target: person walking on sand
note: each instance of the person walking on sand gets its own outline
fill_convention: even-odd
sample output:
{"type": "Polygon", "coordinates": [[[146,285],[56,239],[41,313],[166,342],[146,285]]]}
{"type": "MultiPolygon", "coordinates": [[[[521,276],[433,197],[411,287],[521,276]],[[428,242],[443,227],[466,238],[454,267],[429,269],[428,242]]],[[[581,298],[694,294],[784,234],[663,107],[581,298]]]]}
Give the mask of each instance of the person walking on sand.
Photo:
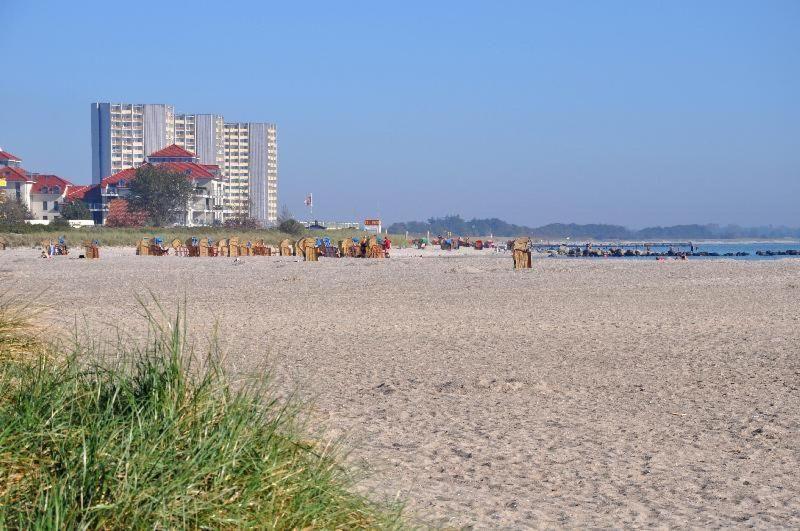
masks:
{"type": "Polygon", "coordinates": [[[383,243],[383,247],[385,258],[389,258],[391,246],[391,241],[387,235],[384,239],[383,243]]]}

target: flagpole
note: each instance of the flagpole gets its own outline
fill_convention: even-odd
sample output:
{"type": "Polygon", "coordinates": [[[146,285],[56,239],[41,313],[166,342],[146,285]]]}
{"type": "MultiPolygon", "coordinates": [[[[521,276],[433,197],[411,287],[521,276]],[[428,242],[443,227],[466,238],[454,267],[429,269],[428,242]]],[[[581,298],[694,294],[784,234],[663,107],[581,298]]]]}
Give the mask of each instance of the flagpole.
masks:
{"type": "MultiPolygon", "coordinates": [[[[314,194],[310,193],[306,196],[304,203],[305,205],[309,207],[310,211],[310,218],[314,219],[313,218],[313,195],[314,194]]],[[[311,222],[310,220],[309,223],[311,222]]]]}

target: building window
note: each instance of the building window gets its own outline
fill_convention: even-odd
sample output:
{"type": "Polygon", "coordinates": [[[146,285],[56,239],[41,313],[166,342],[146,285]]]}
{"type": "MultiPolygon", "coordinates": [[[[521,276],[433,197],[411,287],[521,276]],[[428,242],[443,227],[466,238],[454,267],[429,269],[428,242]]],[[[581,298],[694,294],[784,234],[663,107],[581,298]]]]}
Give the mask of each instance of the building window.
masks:
{"type": "Polygon", "coordinates": [[[54,201],[53,204],[53,210],[57,212],[59,211],[59,203],[58,201],[54,201]]]}
{"type": "Polygon", "coordinates": [[[43,215],[45,216],[42,216],[43,221],[44,220],[48,220],[48,216],[47,215],[43,215]]]}
{"type": "Polygon", "coordinates": [[[43,210],[46,211],[48,210],[48,206],[47,201],[43,201],[43,210]]]}

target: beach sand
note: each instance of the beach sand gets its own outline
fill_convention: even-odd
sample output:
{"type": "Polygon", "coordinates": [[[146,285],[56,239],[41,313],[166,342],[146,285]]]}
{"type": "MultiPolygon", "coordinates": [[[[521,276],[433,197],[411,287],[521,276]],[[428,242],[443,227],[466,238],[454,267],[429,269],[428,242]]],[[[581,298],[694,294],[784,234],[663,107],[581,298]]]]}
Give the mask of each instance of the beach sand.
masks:
{"type": "Polygon", "coordinates": [[[536,259],[532,270],[511,271],[511,256],[485,251],[416,258],[420,251],[395,251],[389,260],[324,260],[308,264],[288,258],[246,257],[240,266],[225,258],[203,259],[136,257],[131,249],[102,249],[102,260],[39,259],[37,250],[0,251],[0,288],[52,304],[48,319],[68,331],[77,317],[103,337],[113,337],[117,326],[133,336],[141,329],[141,308],[134,296],[154,292],[170,311],[185,297],[192,330],[199,337],[208,337],[216,323],[227,350],[226,367],[242,376],[271,366],[281,390],[298,390],[313,401],[313,418],[326,427],[328,438],[344,437],[352,449],[350,458],[369,472],[359,488],[376,498],[404,497],[415,521],[435,525],[520,528],[527,527],[630,526],[709,527],[720,526],[799,527],[800,515],[800,260],[754,261],[712,260],[667,261],[536,259]]]}

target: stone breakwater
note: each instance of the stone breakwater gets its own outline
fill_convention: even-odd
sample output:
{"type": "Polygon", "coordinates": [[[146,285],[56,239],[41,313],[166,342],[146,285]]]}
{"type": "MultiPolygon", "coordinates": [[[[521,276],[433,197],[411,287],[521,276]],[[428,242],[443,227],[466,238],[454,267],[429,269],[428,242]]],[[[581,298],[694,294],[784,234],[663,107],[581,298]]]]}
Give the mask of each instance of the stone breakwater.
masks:
{"type": "Polygon", "coordinates": [[[791,249],[787,250],[778,251],[768,250],[764,251],[762,250],[756,251],[755,255],[762,256],[800,256],[800,250],[791,249]]]}
{"type": "MultiPolygon", "coordinates": [[[[571,248],[549,249],[544,252],[551,257],[557,257],[561,256],[570,257],[673,257],[681,258],[686,257],[744,257],[751,256],[751,253],[743,251],[731,252],[695,251],[694,252],[671,249],[662,252],[649,250],[616,248],[612,247],[604,248],[589,248],[569,247],[571,248]]],[[[789,249],[787,250],[757,250],[754,255],[771,257],[776,256],[800,256],[800,250],[789,249]]]]}

